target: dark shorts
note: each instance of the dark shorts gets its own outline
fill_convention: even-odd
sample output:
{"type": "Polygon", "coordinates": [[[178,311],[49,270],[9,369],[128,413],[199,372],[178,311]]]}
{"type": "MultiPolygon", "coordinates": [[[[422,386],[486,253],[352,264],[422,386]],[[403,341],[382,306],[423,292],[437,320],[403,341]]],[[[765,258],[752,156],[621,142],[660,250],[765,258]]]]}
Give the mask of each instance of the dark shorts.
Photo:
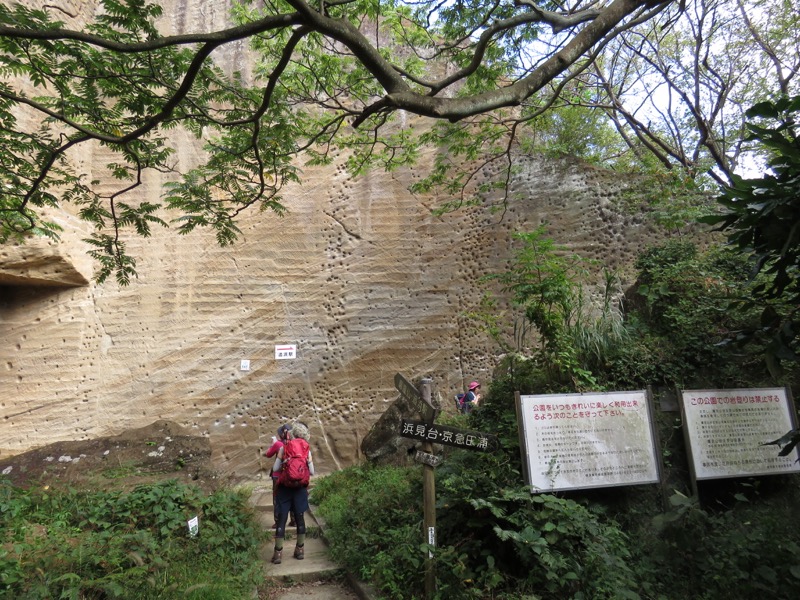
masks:
{"type": "Polygon", "coordinates": [[[281,513],[297,512],[302,513],[309,510],[308,493],[308,489],[304,487],[300,488],[288,488],[282,485],[278,485],[275,499],[276,509],[281,513]]]}

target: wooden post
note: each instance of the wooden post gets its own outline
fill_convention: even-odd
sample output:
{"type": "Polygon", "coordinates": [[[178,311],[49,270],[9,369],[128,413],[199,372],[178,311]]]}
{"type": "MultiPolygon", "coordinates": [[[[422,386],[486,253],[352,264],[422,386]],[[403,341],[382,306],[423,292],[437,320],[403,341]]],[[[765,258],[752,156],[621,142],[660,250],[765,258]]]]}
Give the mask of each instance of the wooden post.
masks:
{"type": "MultiPolygon", "coordinates": [[[[423,463],[423,499],[424,517],[423,521],[424,533],[424,538],[430,546],[435,547],[436,543],[435,485],[434,467],[423,463]]],[[[436,589],[436,576],[433,552],[429,550],[425,565],[425,597],[429,599],[434,597],[436,589]]],[[[431,379],[424,379],[421,381],[420,392],[427,408],[425,420],[432,423],[435,417],[435,411],[431,406],[431,379]]],[[[421,445],[422,452],[433,454],[433,444],[429,441],[423,441],[421,445]]]]}
{"type": "Polygon", "coordinates": [[[686,411],[683,399],[683,393],[680,387],[676,385],[675,391],[679,406],[680,406],[681,424],[684,440],[684,444],[687,451],[691,488],[693,496],[697,502],[700,502],[699,490],[695,466],[690,437],[690,433],[686,424],[687,422],[686,411]]]}
{"type": "Polygon", "coordinates": [[[655,416],[655,396],[651,384],[647,384],[646,389],[646,399],[650,413],[650,427],[656,449],[655,456],[658,473],[662,505],[662,512],[667,512],[669,505],[669,492],[667,482],[666,472],[664,466],[663,453],[657,420],[655,416]]]}

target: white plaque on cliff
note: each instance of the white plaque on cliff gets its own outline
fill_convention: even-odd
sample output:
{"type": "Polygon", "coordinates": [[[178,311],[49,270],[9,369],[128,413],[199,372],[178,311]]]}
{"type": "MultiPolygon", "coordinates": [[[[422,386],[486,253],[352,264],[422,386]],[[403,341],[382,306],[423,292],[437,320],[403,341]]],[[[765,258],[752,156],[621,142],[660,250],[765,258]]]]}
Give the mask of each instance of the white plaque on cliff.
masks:
{"type": "Polygon", "coordinates": [[[532,492],[593,488],[656,483],[660,480],[650,403],[646,391],[519,396],[518,406],[521,440],[528,482],[532,492]]]}
{"type": "Polygon", "coordinates": [[[697,480],[800,472],[800,450],[796,449],[787,456],[779,456],[779,446],[766,444],[780,438],[795,427],[794,410],[784,388],[762,389],[694,390],[682,390],[682,409],[685,434],[694,475],[697,480]]]}
{"type": "Polygon", "coordinates": [[[297,348],[296,344],[285,344],[281,345],[275,345],[275,359],[277,360],[296,359],[296,352],[297,348]]]}

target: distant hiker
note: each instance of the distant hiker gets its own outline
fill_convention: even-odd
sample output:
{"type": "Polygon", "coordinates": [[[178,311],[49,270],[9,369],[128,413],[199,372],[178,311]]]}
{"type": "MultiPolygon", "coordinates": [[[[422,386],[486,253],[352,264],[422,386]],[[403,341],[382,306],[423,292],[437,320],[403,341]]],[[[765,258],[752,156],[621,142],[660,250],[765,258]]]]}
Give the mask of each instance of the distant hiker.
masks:
{"type": "Polygon", "coordinates": [[[473,381],[469,384],[467,393],[463,396],[462,400],[463,412],[466,414],[471,413],[473,409],[479,406],[481,395],[479,391],[481,386],[479,382],[473,381]]]}
{"type": "MultiPolygon", "coordinates": [[[[275,457],[287,441],[291,425],[285,424],[279,427],[277,431],[277,437],[273,436],[273,442],[269,449],[266,451],[265,456],[269,458],[275,457]]],[[[280,472],[271,471],[272,487],[272,494],[274,514],[274,522],[272,528],[276,528],[278,523],[278,508],[276,500],[277,488],[278,484],[277,482],[280,472]]],[[[294,514],[290,514],[289,519],[289,526],[295,526],[295,519],[294,514]]]]}
{"type": "Polygon", "coordinates": [[[306,530],[304,516],[309,507],[308,500],[308,486],[310,476],[314,474],[314,468],[308,440],[309,435],[308,427],[298,422],[289,431],[286,443],[278,451],[273,473],[279,473],[275,501],[275,506],[278,513],[274,551],[271,563],[281,564],[286,522],[290,513],[294,515],[297,528],[296,545],[293,558],[304,560],[304,546],[306,530]]]}

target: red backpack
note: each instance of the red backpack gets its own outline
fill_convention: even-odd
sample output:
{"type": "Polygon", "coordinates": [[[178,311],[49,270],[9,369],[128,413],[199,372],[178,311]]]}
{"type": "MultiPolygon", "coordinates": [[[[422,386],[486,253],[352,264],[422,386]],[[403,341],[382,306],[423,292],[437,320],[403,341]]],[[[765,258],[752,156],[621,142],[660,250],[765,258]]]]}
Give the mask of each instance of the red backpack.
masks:
{"type": "Polygon", "coordinates": [[[284,453],[282,469],[278,481],[280,485],[291,488],[307,487],[309,484],[310,474],[307,462],[309,451],[309,445],[307,441],[300,438],[289,440],[284,446],[284,453]]]}

